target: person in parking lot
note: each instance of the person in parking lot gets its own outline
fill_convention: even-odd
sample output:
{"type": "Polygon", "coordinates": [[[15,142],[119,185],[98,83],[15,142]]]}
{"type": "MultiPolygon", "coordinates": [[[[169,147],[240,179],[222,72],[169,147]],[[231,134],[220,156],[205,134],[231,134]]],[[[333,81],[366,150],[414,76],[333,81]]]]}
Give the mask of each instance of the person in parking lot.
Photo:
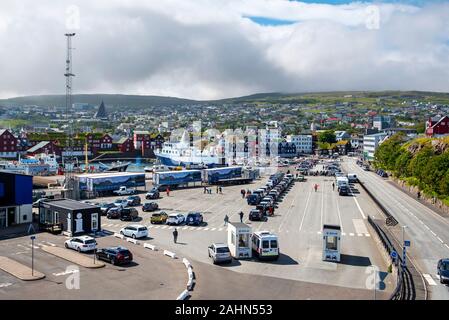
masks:
{"type": "Polygon", "coordinates": [[[315,184],[314,187],[315,192],[317,192],[318,186],[318,184],[315,184]]]}
{"type": "Polygon", "coordinates": [[[335,189],[335,183],[333,181],[332,186],[334,192],[335,189]]]}
{"type": "Polygon", "coordinates": [[[243,199],[245,196],[245,191],[246,190],[242,189],[240,190],[242,191],[240,191],[243,199]]]}
{"type": "Polygon", "coordinates": [[[216,192],[218,195],[219,191],[219,186],[217,184],[216,188],[216,192]]]}
{"type": "Polygon", "coordinates": [[[243,220],[244,214],[241,210],[239,214],[240,218],[240,222],[243,223],[243,220]]]}
{"type": "Polygon", "coordinates": [[[167,186],[166,193],[168,197],[170,193],[170,191],[169,186],[168,188],[167,186]]]}
{"type": "Polygon", "coordinates": [[[224,220],[224,226],[227,226],[229,219],[228,215],[225,215],[224,220]]]}
{"type": "Polygon", "coordinates": [[[222,194],[222,187],[220,185],[219,190],[220,194],[222,194]]]}
{"type": "Polygon", "coordinates": [[[175,228],[173,232],[174,241],[175,245],[177,243],[178,233],[177,228],[175,228]]]}
{"type": "Polygon", "coordinates": [[[204,186],[204,194],[206,194],[207,190],[206,186],[204,186]]]}

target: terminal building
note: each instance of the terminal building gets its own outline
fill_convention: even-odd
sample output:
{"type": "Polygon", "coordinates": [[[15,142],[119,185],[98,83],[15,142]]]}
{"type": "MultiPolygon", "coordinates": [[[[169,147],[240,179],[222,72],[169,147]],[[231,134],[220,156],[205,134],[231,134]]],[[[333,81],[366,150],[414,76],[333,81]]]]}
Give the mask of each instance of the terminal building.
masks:
{"type": "Polygon", "coordinates": [[[32,223],[32,176],[7,172],[0,172],[0,230],[9,227],[20,224],[28,223],[32,223]]]}

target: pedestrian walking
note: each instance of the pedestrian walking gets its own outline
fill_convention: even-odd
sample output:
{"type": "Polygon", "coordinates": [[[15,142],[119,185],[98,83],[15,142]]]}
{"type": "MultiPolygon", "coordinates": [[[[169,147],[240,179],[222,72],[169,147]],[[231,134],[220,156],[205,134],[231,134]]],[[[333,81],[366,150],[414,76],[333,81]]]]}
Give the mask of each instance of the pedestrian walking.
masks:
{"type": "Polygon", "coordinates": [[[219,186],[217,184],[216,188],[216,192],[218,195],[219,191],[219,186]]]}
{"type": "Polygon", "coordinates": [[[167,186],[166,193],[168,197],[170,193],[170,188],[168,187],[167,186]]]}
{"type": "Polygon", "coordinates": [[[178,233],[177,228],[175,228],[173,232],[174,241],[175,245],[177,243],[178,233]]]}
{"type": "Polygon", "coordinates": [[[335,189],[335,183],[333,181],[332,186],[334,192],[335,189]]]}
{"type": "Polygon", "coordinates": [[[225,215],[224,220],[224,226],[227,226],[229,219],[228,215],[225,215]]]}
{"type": "Polygon", "coordinates": [[[418,190],[417,195],[418,201],[421,197],[421,192],[419,191],[418,190]]]}
{"type": "Polygon", "coordinates": [[[207,192],[207,189],[205,185],[204,187],[204,194],[208,193],[207,192]]]}
{"type": "Polygon", "coordinates": [[[219,190],[220,194],[222,194],[222,187],[220,185],[219,190]]]}
{"type": "Polygon", "coordinates": [[[317,192],[318,186],[318,184],[315,184],[314,187],[315,192],[317,192]]]}
{"type": "Polygon", "coordinates": [[[243,220],[244,214],[241,210],[239,214],[240,218],[240,222],[243,223],[243,220]]]}
{"type": "Polygon", "coordinates": [[[244,198],[245,192],[244,188],[243,190],[242,188],[240,192],[242,196],[242,198],[244,198]]]}

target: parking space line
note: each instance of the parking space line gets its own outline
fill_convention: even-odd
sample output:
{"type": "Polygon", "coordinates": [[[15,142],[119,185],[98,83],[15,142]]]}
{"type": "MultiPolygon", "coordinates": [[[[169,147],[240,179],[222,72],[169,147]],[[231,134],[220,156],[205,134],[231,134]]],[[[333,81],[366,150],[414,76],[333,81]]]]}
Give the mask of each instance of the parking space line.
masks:
{"type": "Polygon", "coordinates": [[[218,231],[222,231],[223,229],[224,228],[219,228],[218,231]]]}
{"type": "Polygon", "coordinates": [[[216,229],[216,228],[212,228],[211,231],[217,230],[216,229]]]}
{"type": "Polygon", "coordinates": [[[356,235],[360,237],[364,235],[360,233],[358,233],[358,234],[356,235]]]}
{"type": "Polygon", "coordinates": [[[204,232],[205,231],[209,230],[209,228],[204,228],[204,232]]]}
{"type": "Polygon", "coordinates": [[[354,236],[354,233],[349,233],[350,236],[354,236]]]}
{"type": "Polygon", "coordinates": [[[370,234],[366,233],[365,235],[366,237],[370,237],[370,234]]]}
{"type": "Polygon", "coordinates": [[[309,193],[304,210],[303,217],[302,217],[299,229],[299,231],[301,231],[303,224],[307,211],[307,210],[309,203],[310,197],[312,193],[310,190],[309,193]]]}

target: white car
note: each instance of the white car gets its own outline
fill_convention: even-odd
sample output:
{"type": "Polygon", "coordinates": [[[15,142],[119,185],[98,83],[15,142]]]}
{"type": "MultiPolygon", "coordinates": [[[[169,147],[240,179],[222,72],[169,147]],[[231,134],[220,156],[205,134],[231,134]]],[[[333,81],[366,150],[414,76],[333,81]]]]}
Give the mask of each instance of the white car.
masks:
{"type": "Polygon", "coordinates": [[[92,251],[96,249],[97,243],[95,239],[91,237],[87,236],[80,236],[78,237],[74,237],[70,239],[65,241],[65,247],[71,249],[77,250],[79,252],[85,252],[92,251]]]}
{"type": "Polygon", "coordinates": [[[133,239],[140,238],[144,238],[148,237],[148,230],[146,226],[137,224],[133,224],[125,227],[120,230],[120,234],[124,235],[125,236],[135,238],[133,239]]]}
{"type": "Polygon", "coordinates": [[[166,224],[171,225],[178,225],[182,224],[185,220],[185,219],[184,215],[177,213],[179,214],[170,214],[167,219],[166,224]]]}

